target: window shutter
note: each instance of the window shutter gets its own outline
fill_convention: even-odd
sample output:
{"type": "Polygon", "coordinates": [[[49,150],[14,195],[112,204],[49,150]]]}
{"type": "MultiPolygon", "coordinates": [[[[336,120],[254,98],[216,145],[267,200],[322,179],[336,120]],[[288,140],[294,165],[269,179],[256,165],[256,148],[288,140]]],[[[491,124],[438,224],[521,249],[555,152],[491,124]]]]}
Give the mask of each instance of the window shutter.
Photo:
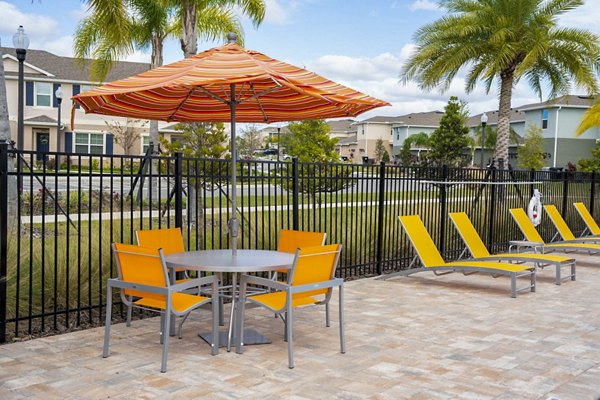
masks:
{"type": "Polygon", "coordinates": [[[55,95],[55,93],[58,89],[60,85],[58,84],[53,84],[53,88],[52,91],[51,96],[53,100],[53,104],[52,102],[54,108],[58,108],[58,100],[55,95]]]}
{"type": "Polygon", "coordinates": [[[106,134],[106,139],[105,154],[108,155],[113,155],[113,149],[114,135],[112,134],[106,134]]]}
{"type": "Polygon", "coordinates": [[[72,149],[73,133],[71,132],[65,132],[64,135],[64,151],[68,153],[72,153],[73,152],[72,149]]]}
{"type": "Polygon", "coordinates": [[[34,82],[28,81],[26,83],[26,106],[33,106],[34,104],[34,82]]]}
{"type": "MultiPolygon", "coordinates": [[[[81,87],[80,89],[80,85],[76,84],[73,84],[72,91],[72,95],[74,96],[80,93],[81,87]]],[[[76,103],[75,107],[78,109],[80,108],[80,105],[76,103]]]]}

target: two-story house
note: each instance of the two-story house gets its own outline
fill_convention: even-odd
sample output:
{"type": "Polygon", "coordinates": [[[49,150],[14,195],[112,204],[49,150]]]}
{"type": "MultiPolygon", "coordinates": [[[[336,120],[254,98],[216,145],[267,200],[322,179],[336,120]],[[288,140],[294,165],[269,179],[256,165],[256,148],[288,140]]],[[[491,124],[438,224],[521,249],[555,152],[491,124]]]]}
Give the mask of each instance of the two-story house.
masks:
{"type": "MultiPolygon", "coordinates": [[[[123,149],[114,142],[114,137],[106,123],[117,121],[122,125],[128,124],[139,130],[140,138],[130,150],[131,154],[144,154],[149,144],[148,125],[145,121],[135,122],[119,117],[104,116],[95,114],[86,114],[77,106],[74,110],[74,129],[71,131],[70,120],[72,104],[71,97],[87,90],[99,84],[89,80],[89,63],[80,64],[75,58],[57,56],[46,51],[36,50],[28,50],[24,64],[24,137],[23,150],[36,150],[39,158],[43,157],[44,152],[57,150],[74,153],[107,154],[124,154],[123,149]],[[58,115],[59,102],[55,94],[59,86],[64,95],[61,105],[61,120],[59,126],[58,115]],[[60,135],[60,148],[57,149],[57,134],[60,135]]],[[[18,72],[19,64],[15,54],[15,49],[2,47],[6,84],[10,127],[12,140],[17,142],[18,106],[18,72]]],[[[127,77],[149,70],[149,63],[116,62],[106,78],[107,82],[127,77]]],[[[169,139],[174,132],[173,128],[174,124],[159,123],[159,131],[169,139]]]]}

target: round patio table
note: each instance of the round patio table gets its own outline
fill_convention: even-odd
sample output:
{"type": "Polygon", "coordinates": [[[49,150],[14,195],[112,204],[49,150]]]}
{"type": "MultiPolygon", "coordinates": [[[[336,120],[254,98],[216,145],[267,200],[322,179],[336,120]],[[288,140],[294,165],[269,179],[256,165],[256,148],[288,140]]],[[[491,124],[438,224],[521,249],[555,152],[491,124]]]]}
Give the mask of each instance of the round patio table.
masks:
{"type": "MultiPolygon", "coordinates": [[[[255,250],[237,249],[237,255],[234,256],[231,249],[223,250],[205,250],[174,253],[165,256],[165,261],[170,270],[172,283],[175,278],[174,272],[177,267],[189,270],[204,272],[229,273],[232,277],[232,306],[228,332],[223,332],[219,337],[227,340],[227,351],[230,351],[237,296],[237,283],[239,274],[251,272],[266,272],[292,268],[295,254],[270,250],[255,250]]],[[[252,330],[244,330],[244,344],[257,344],[270,343],[269,339],[252,330]]],[[[200,333],[199,336],[209,343],[213,343],[211,333],[200,333]]]]}

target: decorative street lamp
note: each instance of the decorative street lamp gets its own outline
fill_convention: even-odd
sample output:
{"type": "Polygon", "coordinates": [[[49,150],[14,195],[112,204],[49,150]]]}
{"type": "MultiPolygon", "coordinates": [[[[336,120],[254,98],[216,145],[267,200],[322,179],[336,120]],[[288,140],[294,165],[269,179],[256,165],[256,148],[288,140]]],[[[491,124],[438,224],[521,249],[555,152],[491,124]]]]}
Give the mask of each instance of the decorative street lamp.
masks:
{"type": "Polygon", "coordinates": [[[281,161],[280,160],[280,135],[281,127],[279,124],[277,127],[277,136],[278,140],[277,145],[277,162],[281,161]]]}
{"type": "Polygon", "coordinates": [[[56,148],[55,167],[59,172],[61,163],[59,152],[61,151],[61,139],[60,135],[61,131],[61,105],[64,94],[60,85],[55,92],[55,96],[58,106],[58,116],[57,127],[56,148]]]}
{"type": "MultiPolygon", "coordinates": [[[[21,24],[13,37],[13,43],[19,63],[18,74],[18,114],[17,137],[17,144],[18,150],[22,151],[24,148],[24,92],[24,62],[26,58],[26,52],[29,45],[29,39],[21,24]]],[[[21,177],[22,166],[21,157],[17,155],[18,186],[18,190],[22,190],[22,175],[21,177]]]]}
{"type": "Polygon", "coordinates": [[[483,113],[481,116],[481,124],[482,128],[481,137],[481,157],[480,168],[483,169],[484,167],[484,158],[485,138],[485,129],[487,124],[488,118],[487,114],[483,113]]]}

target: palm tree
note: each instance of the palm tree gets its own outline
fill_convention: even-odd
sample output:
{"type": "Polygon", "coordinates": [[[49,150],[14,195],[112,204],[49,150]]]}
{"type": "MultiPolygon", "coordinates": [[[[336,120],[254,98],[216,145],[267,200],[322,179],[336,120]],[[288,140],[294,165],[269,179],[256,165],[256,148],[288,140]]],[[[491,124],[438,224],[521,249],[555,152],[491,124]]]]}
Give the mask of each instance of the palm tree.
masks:
{"type": "Polygon", "coordinates": [[[218,38],[225,38],[229,32],[237,33],[241,45],[243,42],[241,26],[233,11],[233,7],[238,7],[242,13],[247,15],[257,27],[264,18],[266,8],[264,0],[165,0],[169,5],[177,9],[180,26],[179,36],[181,41],[181,46],[185,59],[197,54],[197,40],[199,36],[209,40],[214,40],[218,38]]]}
{"type": "Polygon", "coordinates": [[[523,76],[536,93],[542,98],[542,85],[549,84],[551,98],[568,93],[574,84],[593,93],[597,92],[598,86],[596,78],[600,56],[599,36],[582,29],[558,27],[557,20],[559,16],[582,5],[585,0],[440,0],[440,4],[449,10],[449,15],[419,29],[415,34],[417,49],[403,67],[401,74],[402,81],[416,80],[422,89],[432,89],[437,87],[444,91],[448,89],[452,80],[462,69],[466,68],[466,92],[470,93],[481,79],[484,83],[488,94],[494,81],[499,81],[499,106],[498,139],[495,156],[507,161],[508,152],[511,99],[514,86],[523,76]]]}
{"type": "Polygon", "coordinates": [[[582,120],[575,133],[576,136],[579,136],[585,132],[589,129],[600,126],[600,102],[598,99],[592,107],[585,112],[582,120]]]}

